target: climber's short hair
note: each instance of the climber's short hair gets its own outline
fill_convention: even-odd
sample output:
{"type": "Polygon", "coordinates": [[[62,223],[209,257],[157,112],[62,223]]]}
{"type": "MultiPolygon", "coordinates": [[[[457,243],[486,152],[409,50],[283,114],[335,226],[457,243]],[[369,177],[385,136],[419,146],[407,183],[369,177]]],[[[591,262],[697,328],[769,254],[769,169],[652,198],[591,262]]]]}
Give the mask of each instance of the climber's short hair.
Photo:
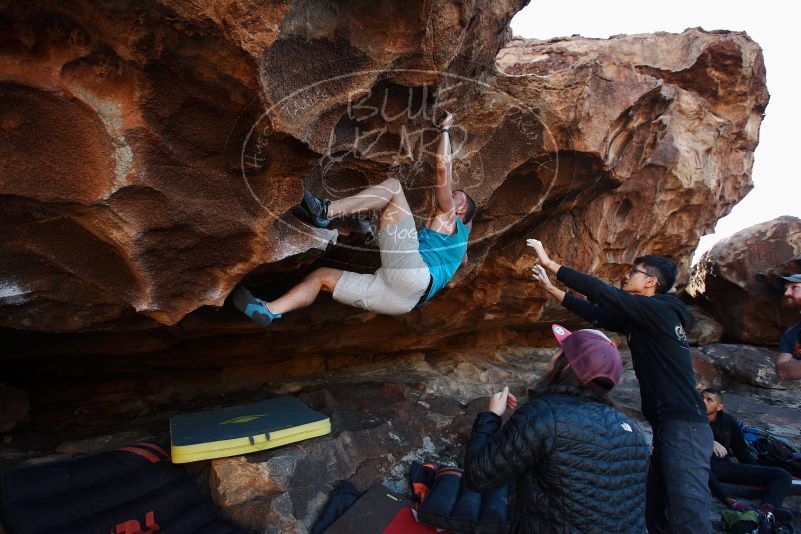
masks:
{"type": "Polygon", "coordinates": [[[461,191],[465,195],[467,202],[467,210],[464,216],[464,224],[470,223],[473,219],[476,213],[477,209],[476,204],[472,197],[468,194],[462,189],[458,189],[457,191],[461,191]]]}

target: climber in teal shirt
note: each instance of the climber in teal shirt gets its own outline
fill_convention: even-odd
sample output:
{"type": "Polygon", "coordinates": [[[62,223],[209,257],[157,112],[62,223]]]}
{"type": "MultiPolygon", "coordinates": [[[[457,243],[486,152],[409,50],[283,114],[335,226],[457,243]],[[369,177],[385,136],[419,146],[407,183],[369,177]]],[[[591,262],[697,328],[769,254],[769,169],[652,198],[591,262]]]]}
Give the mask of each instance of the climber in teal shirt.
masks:
{"type": "Polygon", "coordinates": [[[462,190],[452,190],[452,159],[449,130],[454,118],[448,113],[441,126],[437,155],[435,192],[436,208],[419,233],[399,180],[391,178],[349,197],[336,200],[320,199],[305,190],[301,203],[292,210],[294,214],[314,226],[326,228],[333,218],[371,211],[381,211],[377,238],[382,266],[373,274],[363,274],[325,267],[316,269],[301,282],[279,298],[269,302],[256,298],[243,286],[237,287],[231,295],[234,305],[260,326],[265,327],[285,313],[310,305],[321,291],[329,291],[338,302],[389,315],[401,315],[425,303],[444,287],[467,258],[466,253],[470,230],[468,226],[476,212],[475,202],[462,190]]]}
{"type": "Polygon", "coordinates": [[[418,234],[419,251],[430,272],[431,279],[431,286],[422,302],[429,300],[440,290],[445,286],[465,260],[467,246],[470,230],[459,218],[455,218],[454,223],[455,228],[452,234],[446,234],[428,227],[421,228],[418,234]]]}

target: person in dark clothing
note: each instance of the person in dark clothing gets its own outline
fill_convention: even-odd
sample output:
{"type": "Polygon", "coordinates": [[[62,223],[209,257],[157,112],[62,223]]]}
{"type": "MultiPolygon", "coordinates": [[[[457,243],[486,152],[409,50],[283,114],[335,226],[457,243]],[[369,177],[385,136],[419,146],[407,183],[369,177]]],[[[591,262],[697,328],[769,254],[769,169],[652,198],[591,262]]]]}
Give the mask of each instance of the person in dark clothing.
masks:
{"type": "MultiPolygon", "coordinates": [[[[776,361],[776,371],[780,380],[801,380],[801,321],[785,331],[780,341],[780,353],[776,361]]],[[[783,281],[784,287],[783,304],[789,308],[801,312],[801,273],[779,278],[783,281]]]]}
{"type": "Polygon", "coordinates": [[[781,506],[792,485],[792,475],[782,468],[756,465],[756,461],[743,438],[738,421],[723,410],[723,395],[718,389],[708,388],[701,392],[706,405],[709,423],[714,435],[714,453],[711,459],[711,466],[709,484],[712,494],[730,507],[743,512],[749,508],[724,491],[721,482],[735,484],[764,486],[766,490],[760,510],[762,514],[772,513],[781,506]],[[735,456],[740,463],[730,462],[730,456],[735,456]]]}
{"type": "Polygon", "coordinates": [[[649,453],[646,441],[637,425],[607,402],[606,395],[622,377],[622,359],[613,342],[598,330],[580,330],[572,333],[555,324],[552,330],[563,348],[554,355],[549,371],[536,388],[529,392],[530,400],[518,408],[516,398],[505,388],[490,398],[489,411],[480,413],[475,420],[466,452],[464,475],[467,487],[475,491],[490,492],[512,481],[516,484],[515,512],[511,531],[521,533],[644,533],[645,479],[649,453]],[[514,412],[506,424],[501,427],[501,419],[507,408],[514,412]]]}
{"type": "Polygon", "coordinates": [[[597,326],[625,334],[631,351],[634,368],[640,387],[642,412],[653,428],[653,449],[648,472],[646,503],[646,522],[650,533],[711,533],[709,475],[709,460],[713,447],[712,433],[707,421],[703,402],[695,387],[695,378],[685,329],[691,321],[685,306],[673,295],[667,294],[675,282],[677,268],[670,259],[658,256],[643,256],[638,258],[618,289],[588,275],[558,264],[549,258],[540,241],[529,238],[528,245],[534,248],[541,264],[534,267],[534,278],[568,310],[597,326]],[[551,284],[545,269],[557,274],[558,281],[589,298],[584,300],[564,292],[551,284]]]}

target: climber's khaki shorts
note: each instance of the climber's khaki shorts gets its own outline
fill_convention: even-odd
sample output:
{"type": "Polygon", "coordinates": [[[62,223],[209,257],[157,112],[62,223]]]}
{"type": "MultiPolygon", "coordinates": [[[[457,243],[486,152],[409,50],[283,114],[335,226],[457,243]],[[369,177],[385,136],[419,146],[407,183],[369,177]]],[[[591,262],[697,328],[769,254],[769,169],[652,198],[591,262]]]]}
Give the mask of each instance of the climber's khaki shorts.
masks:
{"type": "Polygon", "coordinates": [[[419,243],[413,217],[409,215],[398,223],[379,230],[377,237],[381,256],[381,267],[373,274],[361,274],[345,271],[334,288],[333,298],[342,303],[387,315],[400,315],[408,312],[416,306],[429,284],[430,272],[419,251],[419,243]]]}

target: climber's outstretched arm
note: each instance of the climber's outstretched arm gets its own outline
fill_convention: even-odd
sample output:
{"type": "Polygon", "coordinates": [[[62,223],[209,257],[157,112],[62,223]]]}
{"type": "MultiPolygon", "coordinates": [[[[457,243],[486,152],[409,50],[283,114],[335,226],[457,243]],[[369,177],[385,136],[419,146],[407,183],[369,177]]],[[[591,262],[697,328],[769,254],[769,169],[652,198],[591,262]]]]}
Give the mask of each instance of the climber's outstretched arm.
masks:
{"type": "Polygon", "coordinates": [[[436,182],[435,187],[439,213],[448,215],[449,219],[455,217],[455,206],[452,187],[452,156],[449,129],[453,122],[453,114],[447,113],[445,119],[442,121],[440,137],[436,157],[436,182]]]}

